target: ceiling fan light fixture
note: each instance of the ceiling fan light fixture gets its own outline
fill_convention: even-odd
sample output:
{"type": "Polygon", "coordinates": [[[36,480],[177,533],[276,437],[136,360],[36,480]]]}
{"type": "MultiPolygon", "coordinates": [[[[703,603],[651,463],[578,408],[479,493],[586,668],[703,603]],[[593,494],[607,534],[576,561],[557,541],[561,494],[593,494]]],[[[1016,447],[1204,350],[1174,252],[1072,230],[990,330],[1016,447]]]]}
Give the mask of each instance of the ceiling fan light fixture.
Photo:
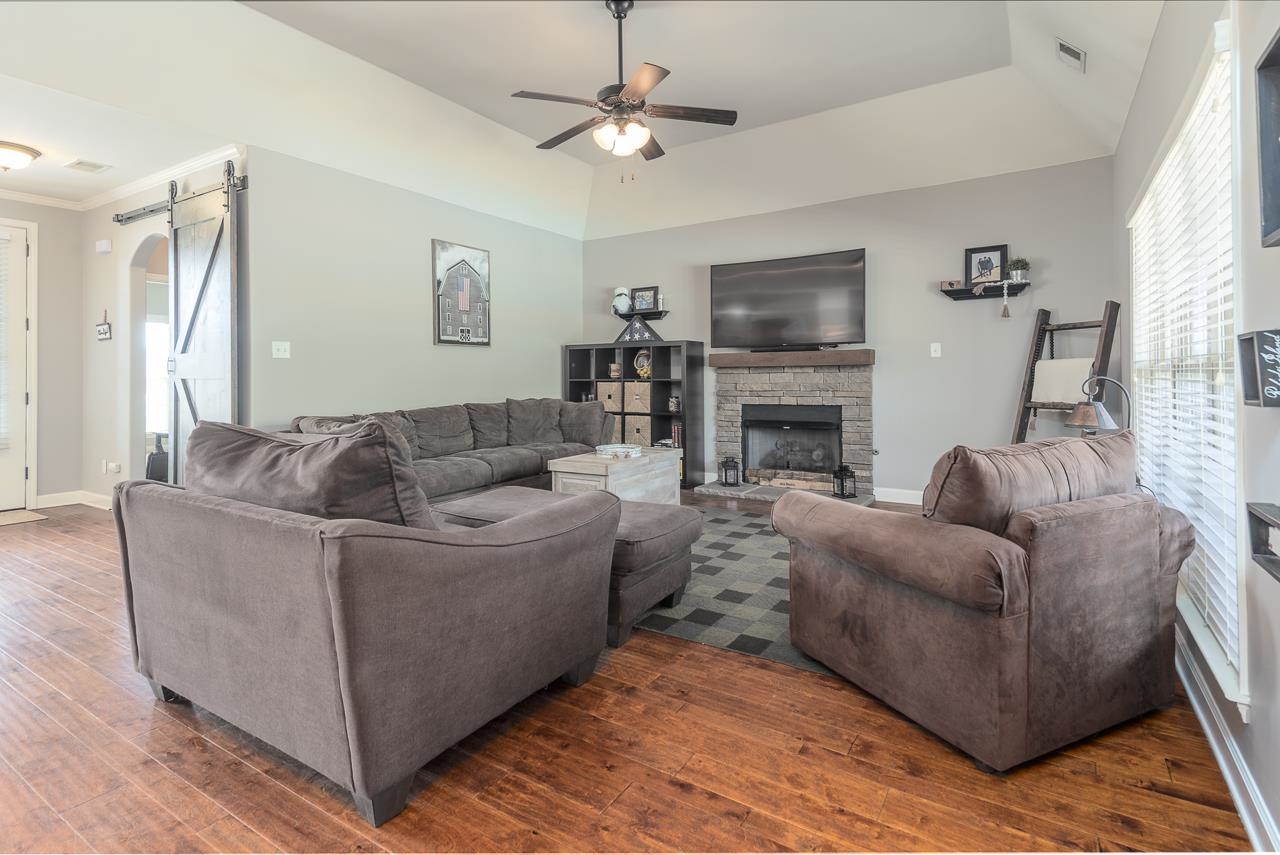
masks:
{"type": "Polygon", "coordinates": [[[651,136],[651,131],[638,121],[630,120],[618,131],[611,150],[615,156],[624,157],[632,155],[647,143],[651,136]]]}
{"type": "Polygon", "coordinates": [[[13,169],[22,169],[30,165],[33,161],[41,156],[41,152],[31,147],[12,142],[0,141],[0,172],[6,172],[13,169]]]}
{"type": "Polygon", "coordinates": [[[594,140],[598,146],[606,151],[612,151],[615,143],[619,135],[619,128],[614,122],[610,121],[602,124],[593,131],[592,135],[594,140]]]}

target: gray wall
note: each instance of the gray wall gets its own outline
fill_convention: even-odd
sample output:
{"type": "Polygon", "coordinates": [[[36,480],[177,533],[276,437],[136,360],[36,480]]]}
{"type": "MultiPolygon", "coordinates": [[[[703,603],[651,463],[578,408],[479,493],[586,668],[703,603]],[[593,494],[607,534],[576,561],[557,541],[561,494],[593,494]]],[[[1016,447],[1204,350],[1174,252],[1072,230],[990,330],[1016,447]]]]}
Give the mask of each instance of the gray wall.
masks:
{"type": "Polygon", "coordinates": [[[249,190],[245,259],[248,269],[244,296],[251,321],[245,334],[248,369],[247,421],[260,427],[279,427],[298,414],[346,413],[515,397],[559,395],[560,345],[581,339],[582,242],[262,149],[251,148],[247,155],[249,190]],[[443,239],[491,251],[494,343],[489,347],[432,344],[432,238],[443,239]],[[291,341],[292,359],[271,359],[271,341],[291,341]]]}
{"type": "Polygon", "coordinates": [[[82,271],[81,267],[82,215],[78,212],[0,199],[0,217],[38,223],[39,240],[37,312],[38,330],[38,413],[37,495],[44,495],[79,490],[81,486],[82,404],[81,346],[82,342],[81,307],[82,271]]]}
{"type": "MultiPolygon", "coordinates": [[[[709,265],[859,247],[867,248],[868,346],[877,350],[874,382],[875,482],[880,489],[921,491],[937,456],[956,443],[987,446],[1008,442],[1036,308],[1050,308],[1055,318],[1078,320],[1100,317],[1103,301],[1123,293],[1108,264],[1113,234],[1110,158],[995,177],[854,199],[775,213],[585,242],[583,308],[586,340],[611,341],[621,325],[608,311],[615,286],[659,285],[672,315],[654,326],[664,338],[709,340],[709,265]],[[1011,252],[1031,260],[1033,285],[1024,296],[1010,300],[1011,319],[1000,320],[1000,300],[955,302],[937,292],[939,280],[963,277],[964,248],[1008,242],[1011,252]],[[942,342],[943,359],[929,358],[930,342],[942,342]]],[[[1060,337],[1058,355],[1091,355],[1094,341],[1087,333],[1060,337]]],[[[1058,432],[1059,414],[1040,417],[1041,434],[1058,432]]],[[[708,455],[712,454],[712,426],[707,418],[708,455]]],[[[707,397],[713,396],[712,373],[708,372],[707,397]]]]}

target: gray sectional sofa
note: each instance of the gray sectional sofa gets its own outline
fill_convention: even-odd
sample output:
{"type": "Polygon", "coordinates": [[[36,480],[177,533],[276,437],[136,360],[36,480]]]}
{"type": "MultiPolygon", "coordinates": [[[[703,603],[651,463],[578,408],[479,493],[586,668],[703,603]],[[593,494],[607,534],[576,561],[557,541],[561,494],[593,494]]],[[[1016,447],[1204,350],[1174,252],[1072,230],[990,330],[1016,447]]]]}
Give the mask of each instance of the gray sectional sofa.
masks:
{"type": "Polygon", "coordinates": [[[362,421],[373,418],[406,441],[421,486],[428,499],[437,500],[508,485],[549,488],[551,480],[545,464],[551,460],[588,452],[613,437],[614,416],[605,412],[601,402],[577,403],[545,398],[538,398],[488,403],[471,403],[345,416],[301,416],[292,420],[291,432],[318,435],[351,433],[362,421]]]}

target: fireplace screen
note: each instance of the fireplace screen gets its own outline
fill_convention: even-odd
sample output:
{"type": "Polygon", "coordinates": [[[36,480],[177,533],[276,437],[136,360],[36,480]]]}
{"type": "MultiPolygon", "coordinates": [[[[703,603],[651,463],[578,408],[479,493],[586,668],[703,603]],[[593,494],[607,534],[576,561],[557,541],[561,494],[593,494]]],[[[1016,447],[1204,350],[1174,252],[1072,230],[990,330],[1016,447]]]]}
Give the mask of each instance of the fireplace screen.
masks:
{"type": "Polygon", "coordinates": [[[742,411],[743,464],[748,479],[767,482],[783,473],[811,473],[819,477],[812,480],[826,480],[841,463],[841,406],[761,405],[744,404],[742,411]]]}

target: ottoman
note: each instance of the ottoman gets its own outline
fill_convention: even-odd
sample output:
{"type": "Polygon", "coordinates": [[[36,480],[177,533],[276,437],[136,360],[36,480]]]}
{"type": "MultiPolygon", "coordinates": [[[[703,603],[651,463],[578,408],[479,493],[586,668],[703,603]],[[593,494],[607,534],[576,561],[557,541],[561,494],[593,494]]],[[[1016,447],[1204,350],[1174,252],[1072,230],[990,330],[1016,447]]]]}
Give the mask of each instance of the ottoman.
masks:
{"type": "MultiPolygon", "coordinates": [[[[626,642],[637,619],[656,604],[668,607],[677,604],[691,576],[691,547],[702,533],[702,516],[696,509],[675,505],[624,501],[613,554],[609,592],[608,644],[615,648],[626,642]]],[[[431,506],[445,524],[475,527],[492,524],[570,498],[571,494],[555,493],[510,485],[431,506]]]]}

